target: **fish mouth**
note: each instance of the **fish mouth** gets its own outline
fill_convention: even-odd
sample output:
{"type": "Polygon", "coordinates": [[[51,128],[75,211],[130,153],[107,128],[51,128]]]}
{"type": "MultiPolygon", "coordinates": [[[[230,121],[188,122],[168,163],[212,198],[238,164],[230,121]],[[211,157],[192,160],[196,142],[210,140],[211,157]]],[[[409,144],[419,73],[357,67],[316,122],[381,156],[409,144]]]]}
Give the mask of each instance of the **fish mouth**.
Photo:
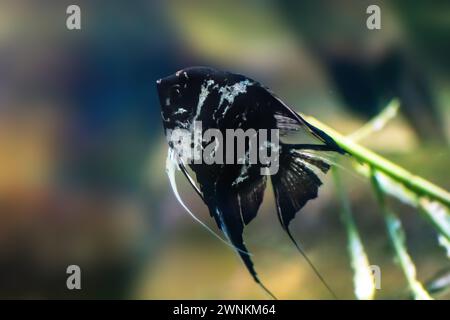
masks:
{"type": "Polygon", "coordinates": [[[178,79],[176,76],[172,75],[169,76],[165,77],[164,77],[157,80],[156,81],[157,90],[160,92],[162,91],[166,91],[172,86],[177,83],[178,79]]]}
{"type": "Polygon", "coordinates": [[[166,98],[170,96],[170,91],[171,83],[170,76],[168,77],[161,78],[157,80],[156,81],[156,86],[157,90],[160,100],[161,105],[163,108],[166,98]]]}
{"type": "Polygon", "coordinates": [[[156,87],[158,94],[161,100],[161,96],[162,90],[161,91],[162,82],[162,78],[161,78],[157,80],[156,81],[156,87]]]}
{"type": "Polygon", "coordinates": [[[156,83],[157,91],[159,92],[167,86],[167,82],[166,78],[161,78],[157,80],[156,79],[156,83]]]}
{"type": "MultiPolygon", "coordinates": [[[[163,102],[163,98],[162,94],[163,96],[162,89],[162,79],[158,79],[157,81],[156,79],[156,87],[159,97],[161,103],[163,102]]],[[[162,107],[162,104],[161,105],[162,107]]]]}

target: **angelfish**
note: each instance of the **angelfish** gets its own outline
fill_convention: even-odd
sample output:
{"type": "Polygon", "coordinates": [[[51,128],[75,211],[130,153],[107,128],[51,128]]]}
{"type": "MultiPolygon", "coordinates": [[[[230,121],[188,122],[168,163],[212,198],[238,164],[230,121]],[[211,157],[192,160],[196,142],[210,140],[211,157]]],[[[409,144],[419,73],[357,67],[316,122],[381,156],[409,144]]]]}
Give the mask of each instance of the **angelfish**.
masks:
{"type": "MultiPolygon", "coordinates": [[[[344,153],[331,137],[308,122],[279,99],[268,89],[256,81],[245,76],[204,67],[192,67],[181,70],[170,76],[156,81],[161,107],[161,114],[166,137],[178,129],[184,129],[193,134],[195,121],[202,121],[202,131],[209,129],[218,129],[226,139],[226,129],[256,129],[278,129],[281,137],[294,132],[304,133],[312,137],[315,143],[291,144],[285,143],[281,140],[278,148],[271,148],[271,142],[266,143],[259,141],[258,146],[246,143],[245,148],[246,155],[254,148],[269,148],[268,152],[277,152],[278,170],[273,175],[261,175],[261,168],[268,164],[243,162],[234,164],[214,163],[210,164],[194,162],[185,163],[175,150],[173,142],[168,139],[169,151],[166,168],[173,189],[182,206],[199,222],[211,231],[207,226],[196,217],[182,201],[177,191],[174,174],[175,170],[181,170],[208,208],[218,227],[223,233],[227,242],[235,249],[253,278],[267,293],[274,297],[259,279],[243,239],[243,228],[254,219],[262,202],[268,179],[272,182],[275,197],[277,214],[282,227],[321,280],[332,294],[334,294],[290,233],[289,224],[296,214],[308,201],[317,197],[321,181],[316,173],[326,173],[330,168],[330,163],[316,153],[324,151],[344,153]]],[[[202,150],[211,141],[200,140],[199,145],[202,150]]]]}

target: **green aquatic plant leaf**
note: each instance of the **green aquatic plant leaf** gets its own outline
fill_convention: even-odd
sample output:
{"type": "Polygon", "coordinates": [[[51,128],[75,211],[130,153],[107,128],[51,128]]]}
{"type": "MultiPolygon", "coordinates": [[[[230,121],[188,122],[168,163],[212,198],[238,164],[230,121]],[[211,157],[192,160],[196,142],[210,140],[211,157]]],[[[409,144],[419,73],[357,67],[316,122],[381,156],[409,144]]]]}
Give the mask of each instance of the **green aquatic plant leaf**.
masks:
{"type": "MultiPolygon", "coordinates": [[[[381,210],[383,214],[388,234],[389,239],[393,248],[397,259],[407,281],[409,287],[415,300],[429,300],[433,299],[421,283],[417,280],[416,273],[416,268],[412,260],[407,251],[405,235],[402,226],[400,219],[387,206],[382,188],[377,179],[376,175],[372,173],[371,178],[374,191],[381,210]]],[[[375,173],[375,170],[371,171],[375,173]]]]}
{"type": "Polygon", "coordinates": [[[347,235],[347,239],[348,243],[347,247],[353,272],[353,281],[355,297],[359,300],[371,300],[374,298],[376,286],[368,258],[361,240],[360,235],[353,217],[350,202],[345,192],[345,188],[341,180],[339,169],[333,168],[333,174],[335,185],[341,204],[341,219],[344,225],[347,235]]]}
{"type": "Polygon", "coordinates": [[[446,250],[447,259],[448,257],[450,260],[450,241],[448,239],[441,235],[438,236],[438,240],[439,244],[446,250]]]}
{"type": "MultiPolygon", "coordinates": [[[[438,238],[443,237],[447,242],[450,241],[450,213],[448,208],[438,201],[429,200],[429,198],[424,196],[421,197],[404,186],[383,173],[375,171],[372,174],[376,176],[378,182],[384,192],[394,197],[404,203],[418,209],[421,214],[433,227],[438,234],[438,238]]],[[[370,177],[371,173],[369,167],[360,165],[357,167],[357,171],[366,177],[370,177]]],[[[443,240],[438,240],[441,245],[443,240]]]]}
{"type": "Polygon", "coordinates": [[[401,184],[411,192],[419,196],[425,196],[432,200],[436,200],[438,201],[447,207],[450,207],[450,193],[427,180],[412,173],[394,163],[379,155],[337,132],[337,131],[322,123],[313,117],[302,116],[311,124],[324,132],[334,140],[338,146],[350,155],[357,161],[367,167],[372,167],[396,182],[401,184]]]}
{"type": "Polygon", "coordinates": [[[347,137],[353,141],[360,141],[368,137],[372,134],[382,129],[386,126],[388,122],[397,116],[400,106],[398,99],[393,99],[380,113],[369,121],[356,131],[347,137]]]}
{"type": "Polygon", "coordinates": [[[450,218],[449,209],[437,201],[431,201],[425,197],[422,197],[417,199],[418,206],[422,212],[426,217],[435,227],[438,231],[441,236],[445,238],[449,243],[450,239],[450,218]]]}

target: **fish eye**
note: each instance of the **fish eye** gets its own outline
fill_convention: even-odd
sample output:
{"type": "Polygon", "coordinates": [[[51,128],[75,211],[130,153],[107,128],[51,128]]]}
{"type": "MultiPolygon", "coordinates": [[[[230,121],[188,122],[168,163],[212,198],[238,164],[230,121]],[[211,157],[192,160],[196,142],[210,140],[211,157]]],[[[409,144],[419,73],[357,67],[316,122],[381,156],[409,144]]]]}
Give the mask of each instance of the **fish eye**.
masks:
{"type": "Polygon", "coordinates": [[[181,92],[180,85],[176,84],[177,85],[172,86],[170,90],[170,96],[174,98],[179,97],[181,96],[181,92]]]}

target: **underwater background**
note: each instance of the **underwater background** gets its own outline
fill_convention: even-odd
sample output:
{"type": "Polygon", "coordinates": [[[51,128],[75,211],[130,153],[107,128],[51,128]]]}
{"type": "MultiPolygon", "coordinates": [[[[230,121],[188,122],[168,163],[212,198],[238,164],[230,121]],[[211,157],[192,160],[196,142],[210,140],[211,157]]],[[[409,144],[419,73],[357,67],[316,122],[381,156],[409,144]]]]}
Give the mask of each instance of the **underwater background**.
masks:
{"type": "MultiPolygon", "coordinates": [[[[0,298],[116,298],[139,299],[266,299],[266,295],[253,281],[235,253],[209,234],[186,214],[173,195],[165,171],[166,148],[155,81],[187,66],[204,65],[244,74],[263,83],[297,111],[313,116],[344,134],[351,134],[384,108],[393,97],[401,97],[400,114],[383,129],[361,143],[396,163],[446,189],[450,189],[449,159],[450,115],[450,8],[449,2],[365,1],[277,1],[273,0],[227,1],[115,1],[76,1],[82,11],[82,30],[69,31],[66,27],[66,8],[72,1],[20,1],[0,0],[0,298]],[[80,265],[82,273],[82,290],[66,289],[66,267],[72,264],[80,265]],[[369,4],[380,4],[382,15],[382,30],[368,30],[366,9],[369,4]]],[[[280,228],[271,192],[267,192],[258,216],[245,230],[245,238],[262,281],[281,299],[328,299],[329,294],[280,228]]],[[[346,236],[340,217],[340,205],[332,179],[328,174],[316,200],[309,202],[291,224],[293,234],[340,298],[354,299],[346,236]]],[[[381,267],[382,286],[375,298],[409,299],[406,282],[394,260],[380,211],[368,182],[349,169],[343,160],[343,181],[371,263],[381,267]]],[[[437,273],[450,267],[446,252],[438,243],[435,232],[417,211],[393,199],[391,206],[399,214],[406,232],[408,250],[416,265],[419,279],[425,283],[437,273]]],[[[187,204],[210,226],[216,228],[203,203],[183,179],[179,179],[181,193],[187,204]]],[[[450,298],[448,293],[438,298],[450,298]]]]}

